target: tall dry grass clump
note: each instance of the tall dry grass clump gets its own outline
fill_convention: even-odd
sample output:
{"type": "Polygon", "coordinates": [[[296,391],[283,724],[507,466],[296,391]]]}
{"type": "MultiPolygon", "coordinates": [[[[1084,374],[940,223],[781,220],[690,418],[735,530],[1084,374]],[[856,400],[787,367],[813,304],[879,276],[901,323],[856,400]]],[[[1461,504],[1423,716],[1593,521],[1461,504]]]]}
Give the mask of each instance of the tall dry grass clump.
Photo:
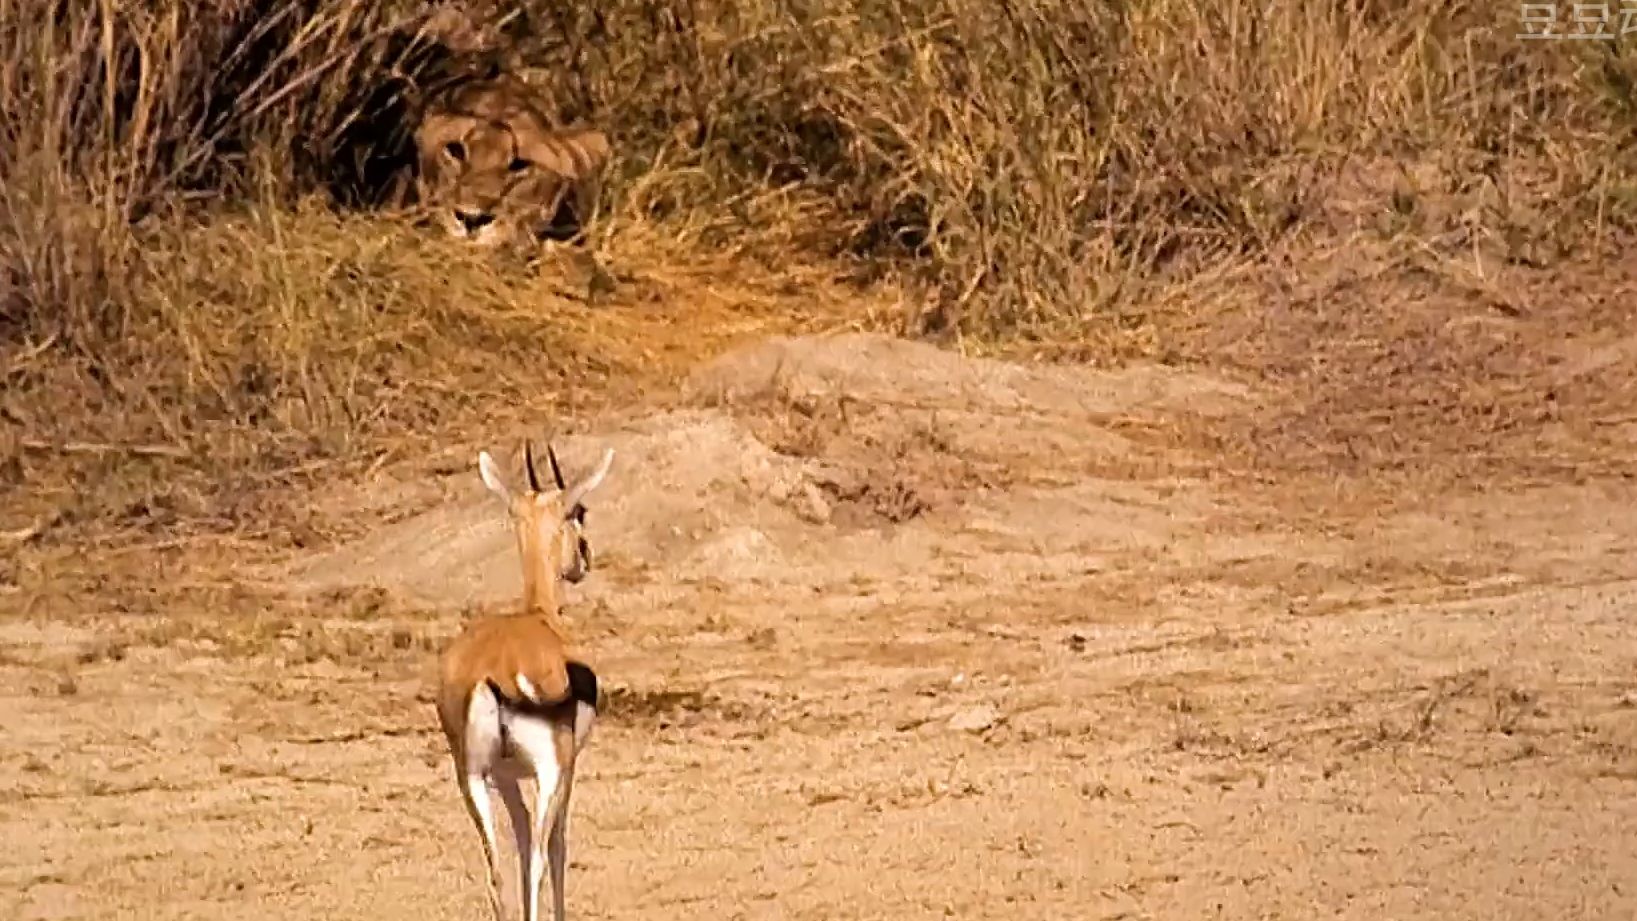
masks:
{"type": "Polygon", "coordinates": [[[8,487],[68,472],[112,488],[68,491],[85,517],[177,506],[182,517],[221,513],[215,490],[186,481],[188,472],[243,492],[249,475],[302,469],[324,459],[358,456],[487,397],[520,398],[552,389],[564,363],[546,367],[532,355],[553,354],[558,332],[546,316],[514,309],[523,280],[496,277],[472,254],[434,245],[394,221],[370,221],[327,209],[311,192],[354,206],[381,197],[384,171],[405,156],[405,132],[381,129],[406,72],[428,74],[442,60],[425,41],[405,40],[408,11],[385,4],[288,0],[276,4],[64,1],[46,6],[0,0],[0,369],[5,391],[0,457],[8,487]]]}
{"type": "MultiPolygon", "coordinates": [[[[640,224],[696,249],[737,249],[777,266],[828,260],[911,282],[928,294],[919,329],[956,325],[974,334],[1060,337],[1129,306],[1149,283],[1175,280],[1322,222],[1338,197],[1369,195],[1367,211],[1412,215],[1416,195],[1459,201],[1425,232],[1450,246],[1486,234],[1518,252],[1561,254],[1630,220],[1633,55],[1624,43],[1521,43],[1515,8],[1481,1],[1358,0],[1282,5],[1242,0],[689,0],[526,1],[493,17],[526,75],[550,92],[564,117],[588,117],[607,127],[619,149],[600,247],[640,224]]],[[[352,213],[381,201],[386,179],[405,159],[400,90],[429,84],[451,61],[428,43],[403,38],[426,9],[407,0],[0,1],[0,346],[7,481],[23,481],[32,444],[79,439],[145,441],[210,472],[347,455],[476,403],[487,386],[524,394],[573,348],[542,349],[559,327],[528,303],[531,280],[388,220],[352,213]]]]}
{"type": "Polygon", "coordinates": [[[1175,0],[1087,3],[1050,0],[853,1],[588,5],[540,35],[577,35],[576,42],[539,48],[542,59],[578,76],[568,83],[579,107],[606,116],[633,151],[632,174],[663,166],[633,185],[629,205],[647,213],[731,214],[738,200],[769,186],[822,199],[829,213],[801,242],[910,269],[931,284],[949,317],[973,332],[1064,333],[1158,274],[1173,276],[1227,254],[1253,252],[1318,213],[1347,172],[1430,164],[1445,187],[1415,191],[1462,196],[1493,206],[1476,220],[1495,232],[1577,233],[1587,214],[1623,221],[1633,59],[1623,43],[1520,42],[1516,8],[1485,2],[1354,0],[1301,4],[1175,0]],[[673,140],[679,124],[695,131],[692,149],[673,140]]]}

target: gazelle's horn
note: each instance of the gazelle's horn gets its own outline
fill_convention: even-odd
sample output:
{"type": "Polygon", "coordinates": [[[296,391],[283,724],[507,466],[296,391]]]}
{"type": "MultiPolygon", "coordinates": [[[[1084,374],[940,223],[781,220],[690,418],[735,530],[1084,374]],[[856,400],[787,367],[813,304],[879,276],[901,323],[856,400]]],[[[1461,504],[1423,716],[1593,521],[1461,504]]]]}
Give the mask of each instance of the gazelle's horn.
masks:
{"type": "Polygon", "coordinates": [[[566,483],[552,445],[548,442],[548,459],[558,490],[566,490],[566,483]]]}
{"type": "Polygon", "coordinates": [[[532,491],[539,492],[540,488],[538,481],[533,458],[532,449],[532,441],[526,438],[525,445],[525,467],[529,486],[532,491]]]}

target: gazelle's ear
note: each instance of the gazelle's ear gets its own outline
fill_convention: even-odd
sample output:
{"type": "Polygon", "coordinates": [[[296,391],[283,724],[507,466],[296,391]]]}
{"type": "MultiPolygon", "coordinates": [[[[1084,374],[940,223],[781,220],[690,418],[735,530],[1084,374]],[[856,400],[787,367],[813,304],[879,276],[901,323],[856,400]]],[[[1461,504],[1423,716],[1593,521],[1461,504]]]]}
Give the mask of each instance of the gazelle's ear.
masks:
{"type": "Polygon", "coordinates": [[[511,500],[511,492],[504,479],[496,463],[486,450],[479,453],[478,462],[481,477],[486,487],[504,502],[509,504],[511,500]]]}
{"type": "Polygon", "coordinates": [[[583,502],[587,495],[598,487],[604,480],[613,462],[614,452],[613,448],[607,448],[604,453],[598,467],[568,490],[563,501],[565,513],[572,512],[576,506],[583,502]]]}

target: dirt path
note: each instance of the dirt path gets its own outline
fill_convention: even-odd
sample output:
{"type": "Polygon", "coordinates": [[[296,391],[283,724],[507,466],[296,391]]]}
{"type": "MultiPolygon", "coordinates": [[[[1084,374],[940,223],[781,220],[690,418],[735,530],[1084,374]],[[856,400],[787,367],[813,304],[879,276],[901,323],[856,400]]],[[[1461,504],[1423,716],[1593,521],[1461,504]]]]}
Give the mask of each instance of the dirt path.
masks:
{"type": "MultiPolygon", "coordinates": [[[[614,696],[576,791],[569,911],[581,918],[1632,918],[1637,910],[1637,484],[1622,480],[1426,502],[1410,512],[1333,517],[1285,514],[1273,495],[1227,489],[1169,431],[1257,399],[1230,383],[1154,368],[1102,374],[1020,368],[867,337],[773,343],[701,370],[678,406],[617,417],[563,444],[570,465],[613,443],[621,458],[590,523],[602,567],[580,596],[575,627],[614,696]]],[[[11,918],[471,918],[485,913],[476,843],[449,778],[425,687],[432,650],[459,626],[463,606],[505,601],[517,588],[508,538],[470,471],[450,482],[451,503],[326,554],[281,561],[248,576],[293,578],[316,593],[304,614],[1,620],[0,835],[0,916],[11,918]],[[363,584],[390,591],[383,604],[322,594],[363,584]]]]}

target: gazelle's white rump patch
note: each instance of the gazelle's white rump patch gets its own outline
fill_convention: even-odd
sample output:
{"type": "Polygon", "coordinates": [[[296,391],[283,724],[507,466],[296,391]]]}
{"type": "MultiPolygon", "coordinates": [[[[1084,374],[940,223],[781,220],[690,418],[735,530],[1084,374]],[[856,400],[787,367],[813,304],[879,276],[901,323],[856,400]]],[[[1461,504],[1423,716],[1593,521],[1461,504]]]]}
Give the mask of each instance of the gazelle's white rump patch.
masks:
{"type": "Polygon", "coordinates": [[[523,673],[518,673],[515,677],[515,682],[518,688],[527,699],[534,702],[539,702],[539,698],[538,693],[534,686],[523,673]]]}

